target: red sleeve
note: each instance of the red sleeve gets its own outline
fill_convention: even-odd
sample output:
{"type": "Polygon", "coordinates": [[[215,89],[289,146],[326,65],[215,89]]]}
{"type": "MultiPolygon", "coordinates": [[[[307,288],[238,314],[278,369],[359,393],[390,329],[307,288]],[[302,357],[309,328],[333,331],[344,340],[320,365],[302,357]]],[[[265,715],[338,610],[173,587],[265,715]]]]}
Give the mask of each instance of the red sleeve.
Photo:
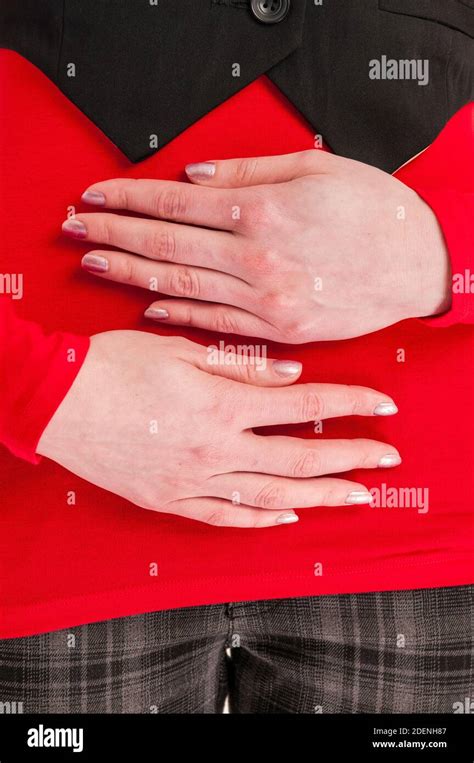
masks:
{"type": "Polygon", "coordinates": [[[46,336],[37,324],[19,319],[16,315],[9,297],[1,296],[0,301],[0,442],[14,454],[33,463],[38,463],[41,459],[36,453],[36,448],[42,433],[71,386],[86,356],[89,346],[89,338],[60,332],[46,336]]]}
{"type": "Polygon", "coordinates": [[[424,151],[394,173],[397,178],[417,192],[434,211],[443,232],[450,257],[453,280],[452,287],[452,305],[448,311],[440,315],[423,318],[424,322],[438,326],[448,326],[458,323],[474,323],[474,274],[472,270],[472,253],[474,234],[474,102],[466,105],[453,116],[433,143],[424,151]]]}

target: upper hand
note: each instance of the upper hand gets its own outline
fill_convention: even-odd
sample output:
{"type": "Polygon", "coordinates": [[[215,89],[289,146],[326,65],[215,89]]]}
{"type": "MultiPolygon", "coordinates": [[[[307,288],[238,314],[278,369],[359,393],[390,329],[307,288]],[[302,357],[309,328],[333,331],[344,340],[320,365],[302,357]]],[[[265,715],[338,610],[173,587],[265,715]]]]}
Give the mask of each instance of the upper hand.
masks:
{"type": "Polygon", "coordinates": [[[315,150],[275,157],[210,162],[214,175],[203,174],[203,165],[191,165],[188,174],[195,184],[156,180],[116,179],[94,184],[83,197],[85,201],[116,209],[143,213],[157,219],[143,219],[108,213],[79,214],[62,228],[80,238],[117,247],[127,252],[94,250],[84,257],[83,266],[102,277],[147,288],[175,298],[154,300],[146,316],[159,320],[290,343],[346,338],[366,334],[406,318],[434,314],[449,307],[449,260],[442,234],[433,211],[415,192],[390,175],[368,165],[315,150]]]}

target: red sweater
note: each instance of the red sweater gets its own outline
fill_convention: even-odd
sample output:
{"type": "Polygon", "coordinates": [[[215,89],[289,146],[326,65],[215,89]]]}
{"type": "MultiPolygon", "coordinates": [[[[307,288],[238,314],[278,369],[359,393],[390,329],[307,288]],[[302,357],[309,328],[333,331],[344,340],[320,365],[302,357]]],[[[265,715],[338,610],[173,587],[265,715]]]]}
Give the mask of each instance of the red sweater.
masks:
{"type": "Polygon", "coordinates": [[[350,474],[374,489],[375,506],[299,509],[300,522],[292,526],[256,530],[213,527],[181,518],[143,510],[86,482],[35,453],[39,437],[70,386],[88,351],[88,336],[106,330],[132,328],[163,334],[181,333],[205,345],[217,338],[203,331],[147,326],[141,317],[150,297],[145,291],[97,280],[80,270],[80,256],[91,247],[61,237],[60,224],[87,186],[101,179],[130,176],[184,179],[183,164],[212,157],[281,154],[313,147],[314,136],[308,124],[264,77],[220,106],[146,161],[134,166],[41,73],[15,53],[1,51],[1,85],[5,97],[0,130],[3,157],[1,198],[2,240],[0,315],[0,443],[1,510],[0,515],[0,637],[14,637],[147,611],[228,601],[467,584],[472,581],[472,328],[473,302],[469,280],[473,187],[472,107],[466,107],[450,121],[433,145],[395,174],[431,204],[444,231],[458,285],[451,310],[439,318],[406,321],[374,334],[350,340],[289,347],[269,344],[269,355],[299,359],[304,365],[303,381],[354,383],[376,388],[394,397],[400,412],[391,419],[346,418],[325,422],[323,435],[314,433],[312,425],[281,427],[279,431],[304,437],[369,437],[392,442],[402,453],[403,464],[396,469],[350,474]],[[158,575],[149,575],[152,563],[158,564],[158,575]]]}

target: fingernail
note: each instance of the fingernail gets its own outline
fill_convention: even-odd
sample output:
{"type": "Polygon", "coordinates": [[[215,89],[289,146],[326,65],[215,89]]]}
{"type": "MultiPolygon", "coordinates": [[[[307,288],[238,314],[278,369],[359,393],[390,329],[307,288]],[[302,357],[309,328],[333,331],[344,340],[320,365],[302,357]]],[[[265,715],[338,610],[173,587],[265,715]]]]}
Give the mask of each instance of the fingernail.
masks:
{"type": "Polygon", "coordinates": [[[349,493],[345,501],[346,504],[367,504],[372,501],[373,497],[369,492],[365,491],[354,491],[349,493]]]}
{"type": "Polygon", "coordinates": [[[81,264],[84,269],[90,272],[107,272],[109,268],[109,264],[108,260],[104,257],[96,255],[86,254],[82,259],[81,264]]]}
{"type": "Polygon", "coordinates": [[[72,218],[63,222],[62,227],[62,231],[67,234],[75,238],[82,239],[86,238],[87,234],[87,229],[83,222],[72,218]]]}
{"type": "Polygon", "coordinates": [[[378,467],[393,467],[399,465],[402,461],[401,457],[397,454],[388,454],[383,456],[382,456],[378,463],[378,467]]]}
{"type": "Polygon", "coordinates": [[[398,410],[397,406],[392,402],[385,402],[378,404],[374,410],[374,415],[383,416],[388,416],[396,414],[398,410]]]}
{"type": "Polygon", "coordinates": [[[284,377],[288,377],[293,376],[300,373],[302,369],[302,365],[299,361],[283,360],[277,360],[273,362],[273,369],[278,376],[284,377]]]}
{"type": "Polygon", "coordinates": [[[94,205],[104,205],[106,201],[105,196],[102,192],[96,191],[86,191],[81,195],[81,200],[86,203],[94,205]]]}
{"type": "Polygon", "coordinates": [[[159,321],[168,319],[170,317],[168,311],[163,308],[156,308],[150,307],[145,311],[144,316],[150,319],[159,321]]]}
{"type": "Polygon", "coordinates": [[[215,176],[216,166],[213,162],[201,162],[199,163],[192,163],[185,166],[185,171],[188,176],[192,178],[200,178],[205,179],[215,176]]]}
{"type": "Polygon", "coordinates": [[[279,515],[276,520],[277,525],[278,524],[288,524],[298,522],[299,518],[296,514],[292,513],[285,513],[280,515],[279,515]]]}

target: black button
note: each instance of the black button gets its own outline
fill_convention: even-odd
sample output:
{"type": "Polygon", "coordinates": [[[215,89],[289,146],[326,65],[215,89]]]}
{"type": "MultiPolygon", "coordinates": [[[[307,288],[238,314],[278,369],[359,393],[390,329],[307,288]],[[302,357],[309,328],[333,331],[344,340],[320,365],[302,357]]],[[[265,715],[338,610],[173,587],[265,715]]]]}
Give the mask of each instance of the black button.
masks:
{"type": "Polygon", "coordinates": [[[261,22],[271,24],[277,23],[283,20],[288,14],[290,7],[290,0],[251,0],[251,9],[255,17],[261,22]]]}

